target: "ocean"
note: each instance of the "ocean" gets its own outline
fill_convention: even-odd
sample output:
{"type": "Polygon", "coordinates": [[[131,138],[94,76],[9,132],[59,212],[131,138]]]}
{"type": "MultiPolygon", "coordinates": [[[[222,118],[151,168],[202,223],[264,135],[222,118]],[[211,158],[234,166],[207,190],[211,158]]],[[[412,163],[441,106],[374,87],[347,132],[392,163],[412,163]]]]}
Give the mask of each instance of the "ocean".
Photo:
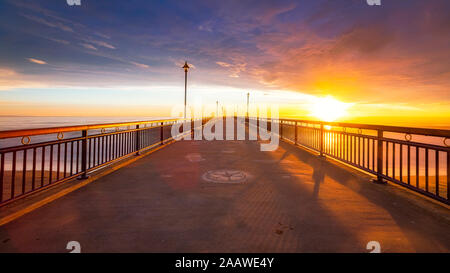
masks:
{"type": "Polygon", "coordinates": [[[128,122],[139,121],[154,120],[170,118],[171,117],[66,117],[36,116],[0,116],[0,131],[6,130],[29,129],[35,128],[56,127],[76,125],[98,124],[101,123],[128,122]]]}

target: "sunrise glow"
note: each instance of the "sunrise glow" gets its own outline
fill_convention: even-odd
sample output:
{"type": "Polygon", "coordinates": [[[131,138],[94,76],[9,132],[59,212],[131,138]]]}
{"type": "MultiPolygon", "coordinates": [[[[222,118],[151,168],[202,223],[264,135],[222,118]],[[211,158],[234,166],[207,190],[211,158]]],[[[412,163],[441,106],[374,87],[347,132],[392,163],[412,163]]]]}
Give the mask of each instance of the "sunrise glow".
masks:
{"type": "Polygon", "coordinates": [[[335,121],[340,118],[344,117],[348,115],[347,110],[352,104],[342,102],[337,100],[330,96],[326,96],[328,97],[318,98],[314,99],[314,101],[311,105],[310,110],[310,116],[312,116],[323,121],[329,121],[327,122],[335,121]]]}

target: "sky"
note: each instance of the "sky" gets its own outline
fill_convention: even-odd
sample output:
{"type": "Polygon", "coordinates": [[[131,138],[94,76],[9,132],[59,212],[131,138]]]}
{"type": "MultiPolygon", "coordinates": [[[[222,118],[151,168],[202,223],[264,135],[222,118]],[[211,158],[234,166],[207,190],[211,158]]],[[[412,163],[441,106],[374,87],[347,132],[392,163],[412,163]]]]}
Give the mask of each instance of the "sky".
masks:
{"type": "Polygon", "coordinates": [[[81,0],[81,6],[69,6],[66,0],[0,0],[0,115],[89,116],[168,116],[173,105],[184,103],[184,73],[181,67],[186,59],[191,66],[188,76],[188,103],[201,100],[204,104],[236,106],[245,105],[247,91],[252,104],[267,103],[280,105],[280,116],[318,118],[310,113],[328,107],[324,101],[334,100],[347,112],[339,120],[373,123],[410,123],[450,125],[450,0],[382,0],[380,6],[369,6],[365,0],[241,1],[187,1],[111,0],[105,1],[81,0]]]}

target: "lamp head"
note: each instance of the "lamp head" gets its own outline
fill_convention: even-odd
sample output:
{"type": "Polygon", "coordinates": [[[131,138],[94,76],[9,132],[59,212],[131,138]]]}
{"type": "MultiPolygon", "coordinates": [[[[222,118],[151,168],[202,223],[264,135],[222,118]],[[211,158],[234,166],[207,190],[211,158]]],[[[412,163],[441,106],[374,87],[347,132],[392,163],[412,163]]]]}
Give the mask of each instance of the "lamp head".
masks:
{"type": "Polygon", "coordinates": [[[183,67],[182,67],[186,73],[187,72],[188,72],[189,67],[190,68],[188,64],[187,65],[187,61],[186,61],[183,67]]]}

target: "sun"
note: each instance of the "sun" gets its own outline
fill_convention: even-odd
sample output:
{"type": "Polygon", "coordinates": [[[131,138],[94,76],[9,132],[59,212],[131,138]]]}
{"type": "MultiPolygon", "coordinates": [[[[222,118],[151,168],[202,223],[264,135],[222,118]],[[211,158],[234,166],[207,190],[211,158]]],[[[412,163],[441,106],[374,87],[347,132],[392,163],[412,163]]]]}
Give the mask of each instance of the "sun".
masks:
{"type": "Polygon", "coordinates": [[[350,103],[345,103],[333,98],[332,96],[328,96],[320,98],[315,98],[311,103],[310,111],[310,115],[323,121],[331,122],[336,120],[347,115],[348,115],[347,110],[351,105],[350,103]]]}

